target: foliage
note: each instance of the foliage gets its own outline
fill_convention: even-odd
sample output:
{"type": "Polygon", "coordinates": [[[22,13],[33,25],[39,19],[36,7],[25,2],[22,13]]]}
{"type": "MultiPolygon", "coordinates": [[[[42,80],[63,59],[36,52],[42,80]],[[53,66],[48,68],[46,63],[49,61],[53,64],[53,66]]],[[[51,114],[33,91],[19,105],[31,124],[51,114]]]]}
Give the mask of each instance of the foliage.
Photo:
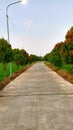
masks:
{"type": "MultiPolygon", "coordinates": [[[[73,64],[73,28],[72,26],[65,36],[65,41],[64,42],[60,42],[56,44],[52,51],[44,56],[44,58],[45,60],[50,62],[55,65],[59,67],[62,67],[63,63],[64,64],[70,65],[68,64],[73,64]]],[[[69,71],[73,70],[71,69],[73,68],[69,66],[69,71]]]]}
{"type": "Polygon", "coordinates": [[[62,69],[63,69],[72,74],[73,74],[73,64],[70,64],[66,65],[68,64],[63,64],[62,69]]]}
{"type": "Polygon", "coordinates": [[[25,65],[29,63],[30,61],[29,55],[23,48],[21,51],[24,57],[25,62],[24,60],[25,64],[25,65]]]}
{"type": "Polygon", "coordinates": [[[18,65],[16,66],[23,65],[25,64],[25,58],[22,52],[20,51],[22,50],[17,49],[13,49],[13,61],[16,61],[14,62],[18,65]]]}
{"type": "MultiPolygon", "coordinates": [[[[16,64],[12,62],[11,64],[12,68],[12,74],[17,71],[23,68],[23,66],[19,65],[19,69],[16,64]]],[[[3,65],[4,64],[0,63],[0,80],[1,82],[4,78],[4,72],[3,65]]],[[[8,62],[6,65],[6,76],[7,78],[10,74],[10,64],[8,62]]]]}
{"type": "Polygon", "coordinates": [[[60,67],[62,66],[62,62],[61,57],[57,52],[55,53],[53,53],[53,57],[52,57],[51,61],[55,66],[60,67]]]}
{"type": "Polygon", "coordinates": [[[0,39],[0,62],[6,63],[12,61],[12,56],[13,56],[12,52],[12,48],[10,44],[4,39],[2,39],[4,38],[0,39]]]}
{"type": "Polygon", "coordinates": [[[11,62],[13,57],[13,54],[11,45],[3,38],[1,39],[0,40],[0,63],[1,61],[4,65],[4,77],[6,77],[6,63],[11,62]]]}
{"type": "Polygon", "coordinates": [[[0,63],[0,81],[4,79],[4,73],[3,64],[0,63]]]}
{"type": "Polygon", "coordinates": [[[30,62],[42,61],[44,59],[40,56],[38,56],[31,54],[30,57],[30,62]]]}

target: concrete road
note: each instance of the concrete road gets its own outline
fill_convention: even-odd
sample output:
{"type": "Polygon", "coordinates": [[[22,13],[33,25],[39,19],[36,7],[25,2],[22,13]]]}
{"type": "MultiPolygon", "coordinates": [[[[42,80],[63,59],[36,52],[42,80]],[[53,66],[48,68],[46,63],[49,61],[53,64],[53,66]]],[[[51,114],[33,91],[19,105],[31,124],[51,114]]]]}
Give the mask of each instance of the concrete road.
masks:
{"type": "Polygon", "coordinates": [[[0,92],[0,130],[73,130],[73,85],[63,79],[50,69],[49,68],[45,66],[43,62],[39,62],[34,65],[25,72],[22,74],[12,82],[9,84],[8,84],[6,88],[0,92]]]}

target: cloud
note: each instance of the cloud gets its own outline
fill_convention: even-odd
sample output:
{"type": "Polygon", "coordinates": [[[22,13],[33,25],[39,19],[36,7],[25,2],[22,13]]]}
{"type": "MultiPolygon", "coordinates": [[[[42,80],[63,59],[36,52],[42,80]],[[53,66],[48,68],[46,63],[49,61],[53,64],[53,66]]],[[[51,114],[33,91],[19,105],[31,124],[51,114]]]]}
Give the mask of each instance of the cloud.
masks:
{"type": "Polygon", "coordinates": [[[26,27],[30,28],[32,24],[32,20],[30,19],[25,19],[24,21],[24,25],[23,23],[24,27],[26,27]]]}

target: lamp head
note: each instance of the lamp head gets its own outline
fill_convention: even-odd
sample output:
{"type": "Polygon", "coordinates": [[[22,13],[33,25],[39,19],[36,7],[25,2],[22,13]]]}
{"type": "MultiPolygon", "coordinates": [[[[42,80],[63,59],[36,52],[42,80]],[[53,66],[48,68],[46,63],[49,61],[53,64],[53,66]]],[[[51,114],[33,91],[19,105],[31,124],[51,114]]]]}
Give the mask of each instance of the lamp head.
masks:
{"type": "Polygon", "coordinates": [[[28,0],[21,0],[22,4],[27,4],[28,0]]]}

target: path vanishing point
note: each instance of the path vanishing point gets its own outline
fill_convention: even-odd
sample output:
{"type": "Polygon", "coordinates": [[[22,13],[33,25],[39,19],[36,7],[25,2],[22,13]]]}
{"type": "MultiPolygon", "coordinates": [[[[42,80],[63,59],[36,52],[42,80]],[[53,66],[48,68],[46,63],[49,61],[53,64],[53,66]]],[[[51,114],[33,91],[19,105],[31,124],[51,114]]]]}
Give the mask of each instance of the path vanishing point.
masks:
{"type": "Polygon", "coordinates": [[[1,92],[0,90],[0,130],[73,130],[73,85],[71,84],[67,81],[62,78],[57,74],[49,68],[46,66],[45,66],[43,62],[39,62],[35,64],[26,71],[19,76],[13,81],[6,86],[1,92]]]}

